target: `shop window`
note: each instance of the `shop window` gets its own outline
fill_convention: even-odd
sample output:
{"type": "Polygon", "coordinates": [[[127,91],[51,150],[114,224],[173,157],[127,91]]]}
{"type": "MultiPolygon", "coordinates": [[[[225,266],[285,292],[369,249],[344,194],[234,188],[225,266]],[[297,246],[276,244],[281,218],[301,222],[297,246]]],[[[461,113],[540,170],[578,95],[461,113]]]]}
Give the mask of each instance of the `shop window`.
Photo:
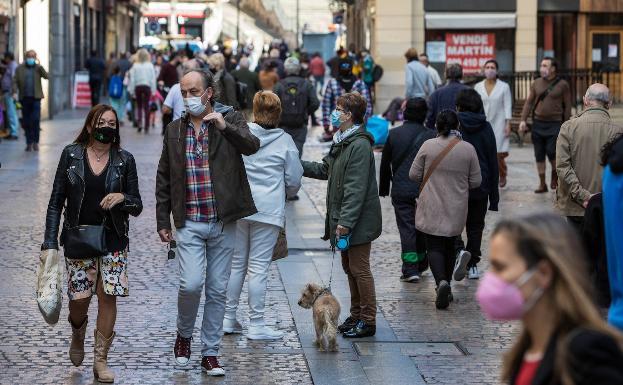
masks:
{"type": "Polygon", "coordinates": [[[500,72],[514,72],[514,66],[515,29],[491,29],[489,30],[426,30],[426,39],[427,53],[432,66],[443,75],[445,71],[446,62],[444,52],[446,48],[446,40],[447,34],[493,34],[495,41],[495,49],[494,56],[500,67],[500,72]]]}

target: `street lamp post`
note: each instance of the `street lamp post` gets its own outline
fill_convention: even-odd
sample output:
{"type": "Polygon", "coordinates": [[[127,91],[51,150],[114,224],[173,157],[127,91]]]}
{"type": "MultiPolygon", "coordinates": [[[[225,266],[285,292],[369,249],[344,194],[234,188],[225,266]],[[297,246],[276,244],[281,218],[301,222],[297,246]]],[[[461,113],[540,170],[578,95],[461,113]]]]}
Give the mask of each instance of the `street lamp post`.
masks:
{"type": "Polygon", "coordinates": [[[240,0],[237,0],[236,2],[237,10],[236,29],[236,40],[238,43],[239,45],[239,37],[240,19],[240,0]]]}
{"type": "Polygon", "coordinates": [[[300,0],[296,0],[296,47],[299,48],[300,48],[299,38],[300,34],[300,24],[299,26],[300,20],[300,0]]]}

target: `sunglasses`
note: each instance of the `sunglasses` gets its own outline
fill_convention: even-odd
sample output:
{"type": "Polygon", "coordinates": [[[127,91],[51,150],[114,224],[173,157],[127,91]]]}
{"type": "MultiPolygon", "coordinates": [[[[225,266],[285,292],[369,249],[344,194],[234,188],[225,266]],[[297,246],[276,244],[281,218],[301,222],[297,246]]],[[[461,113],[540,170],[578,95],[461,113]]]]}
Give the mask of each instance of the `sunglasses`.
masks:
{"type": "Polygon", "coordinates": [[[175,240],[171,240],[168,245],[169,251],[168,249],[167,259],[170,260],[175,259],[176,255],[175,251],[177,246],[175,240]]]}

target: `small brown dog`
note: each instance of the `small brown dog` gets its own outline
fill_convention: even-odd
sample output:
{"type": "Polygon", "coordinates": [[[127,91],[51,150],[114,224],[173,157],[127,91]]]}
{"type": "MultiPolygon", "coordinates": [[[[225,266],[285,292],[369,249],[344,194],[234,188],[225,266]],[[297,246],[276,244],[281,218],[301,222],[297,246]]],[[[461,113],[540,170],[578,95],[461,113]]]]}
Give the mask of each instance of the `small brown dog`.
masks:
{"type": "Polygon", "coordinates": [[[308,283],[303,290],[301,297],[298,302],[298,305],[306,309],[312,308],[314,325],[316,333],[316,339],[314,342],[320,351],[338,351],[336,338],[337,332],[337,326],[340,313],[340,304],[330,291],[316,284],[308,283]]]}

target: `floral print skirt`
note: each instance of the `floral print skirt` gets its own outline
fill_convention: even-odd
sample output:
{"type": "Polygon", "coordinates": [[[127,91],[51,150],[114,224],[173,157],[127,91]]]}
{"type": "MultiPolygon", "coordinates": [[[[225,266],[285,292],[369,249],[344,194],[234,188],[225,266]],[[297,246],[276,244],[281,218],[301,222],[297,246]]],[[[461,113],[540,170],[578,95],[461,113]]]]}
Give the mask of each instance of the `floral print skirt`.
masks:
{"type": "Polygon", "coordinates": [[[116,296],[128,296],[129,292],[129,286],[127,272],[127,253],[123,251],[116,252],[100,257],[80,259],[66,259],[66,264],[68,284],[67,283],[68,296],[70,300],[75,300],[90,297],[96,293],[97,285],[103,282],[103,290],[105,294],[116,296]],[[101,275],[101,280],[97,279],[101,275]]]}

